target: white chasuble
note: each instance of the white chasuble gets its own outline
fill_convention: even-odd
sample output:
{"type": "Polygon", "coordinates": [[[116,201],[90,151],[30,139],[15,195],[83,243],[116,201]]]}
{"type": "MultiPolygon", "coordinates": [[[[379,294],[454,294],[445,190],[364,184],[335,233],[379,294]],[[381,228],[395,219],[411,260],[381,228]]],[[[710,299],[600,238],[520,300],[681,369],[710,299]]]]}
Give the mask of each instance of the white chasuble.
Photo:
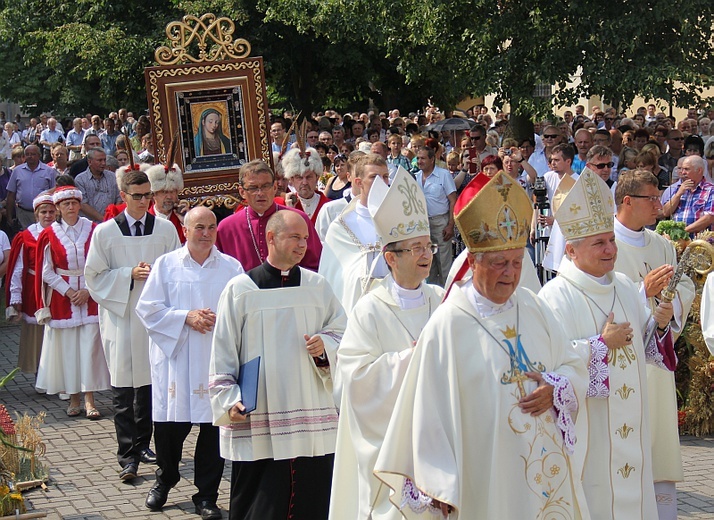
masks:
{"type": "MultiPolygon", "coordinates": [[[[675,378],[673,372],[648,364],[646,368],[652,443],[653,471],[654,481],[683,481],[683,472],[679,437],[675,378]]],[[[641,296],[645,294],[641,284],[648,272],[665,264],[677,266],[676,253],[672,244],[665,238],[645,228],[644,233],[645,244],[642,248],[631,245],[617,238],[618,253],[615,270],[624,274],[639,286],[641,296]]],[[[675,307],[675,317],[671,324],[672,333],[680,333],[689,313],[695,294],[694,284],[690,278],[683,274],[676,291],[679,302],[675,307]]],[[[649,298],[648,305],[653,312],[657,304],[653,298],[649,298]]],[[[616,238],[618,234],[616,225],[616,238]]]]}
{"type": "Polygon", "coordinates": [[[325,279],[316,273],[300,268],[301,286],[260,290],[246,273],[234,278],[221,294],[212,346],[209,374],[210,393],[214,424],[220,427],[221,456],[230,461],[279,460],[300,457],[313,457],[334,453],[338,418],[332,394],[332,380],[329,367],[319,368],[306,349],[304,335],[321,334],[331,366],[335,367],[335,355],[346,324],[344,311],[325,279]],[[240,366],[261,355],[256,411],[249,414],[246,421],[231,423],[227,412],[241,400],[241,390],[236,383],[240,366]]]}
{"type": "Polygon", "coordinates": [[[141,262],[153,264],[158,257],[181,246],[175,228],[171,222],[156,217],[152,234],[142,236],[124,236],[115,220],[110,220],[97,226],[92,237],[85,268],[86,284],[91,296],[99,305],[100,332],[111,379],[111,385],[115,387],[139,387],[151,384],[151,377],[149,365],[149,343],[147,331],[134,312],[145,282],[131,279],[131,270],[141,262]]]}
{"type": "Polygon", "coordinates": [[[338,368],[344,382],[341,405],[334,473],[332,483],[330,518],[336,520],[356,520],[368,518],[371,511],[373,520],[402,519],[402,515],[389,501],[389,488],[381,483],[372,473],[415,343],[428,319],[441,303],[444,291],[441,287],[421,283],[424,301],[422,306],[406,310],[401,309],[391,292],[395,282],[389,274],[356,304],[338,351],[338,368]]]}
{"type": "Polygon", "coordinates": [[[572,434],[572,416],[585,394],[587,375],[584,363],[568,346],[568,341],[551,311],[527,289],[518,289],[511,298],[512,308],[483,319],[461,289],[455,287],[424,328],[412,356],[375,468],[375,474],[392,489],[391,500],[407,518],[421,518],[415,496],[422,505],[432,497],[456,509],[450,517],[464,520],[481,519],[589,518],[580,482],[573,472],[560,425],[564,418],[572,434]],[[553,402],[563,404],[563,390],[568,388],[569,404],[556,415],[554,408],[536,417],[523,414],[518,406],[522,389],[527,395],[537,387],[534,381],[522,378],[522,371],[539,371],[551,381],[558,381],[553,402]]]}
{"type": "Polygon", "coordinates": [[[356,213],[357,199],[353,199],[338,217],[329,226],[324,242],[318,272],[326,278],[348,315],[361,296],[369,291],[371,284],[378,278],[383,278],[386,273],[386,265],[381,257],[377,260],[375,272],[370,273],[374,259],[378,257],[382,247],[375,232],[369,239],[360,239],[359,235],[367,235],[370,227],[374,227],[370,215],[349,215],[356,213]],[[352,229],[347,221],[361,222],[362,227],[358,229],[352,229]]]}
{"type": "Polygon", "coordinates": [[[582,477],[588,505],[592,517],[599,520],[640,519],[656,519],[657,515],[651,460],[651,450],[643,334],[649,315],[640,298],[635,285],[622,273],[610,272],[604,285],[581,271],[568,259],[564,258],[560,266],[559,276],[546,284],[539,295],[556,313],[575,349],[587,363],[591,361],[591,340],[605,346],[597,340],[610,311],[614,313],[614,323],[629,322],[633,330],[632,343],[614,351],[607,350],[607,368],[590,364],[591,377],[609,369],[609,392],[606,387],[602,397],[588,397],[576,423],[578,441],[573,458],[582,477]]]}
{"type": "Polygon", "coordinates": [[[185,321],[189,310],[210,309],[216,313],[220,293],[232,278],[243,272],[240,263],[233,258],[222,254],[214,247],[206,261],[201,265],[191,258],[187,246],[179,249],[160,257],[152,268],[136,308],[136,313],[147,328],[150,340],[149,351],[152,381],[152,415],[154,421],[168,422],[212,423],[212,415],[208,393],[208,379],[212,332],[203,334],[192,329],[185,321]]]}

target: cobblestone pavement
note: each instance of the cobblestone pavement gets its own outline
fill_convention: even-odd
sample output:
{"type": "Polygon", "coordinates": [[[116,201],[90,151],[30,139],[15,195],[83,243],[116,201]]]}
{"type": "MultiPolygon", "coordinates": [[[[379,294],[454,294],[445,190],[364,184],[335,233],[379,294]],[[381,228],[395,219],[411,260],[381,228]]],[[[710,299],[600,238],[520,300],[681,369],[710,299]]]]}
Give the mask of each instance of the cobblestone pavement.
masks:
{"type": "MultiPolygon", "coordinates": [[[[170,493],[168,502],[161,513],[149,513],[144,506],[145,497],[153,483],[155,466],[141,464],[138,478],[131,483],[124,483],[119,480],[114,427],[111,417],[111,396],[107,391],[97,395],[97,406],[105,418],[97,421],[90,421],[84,418],[68,418],[65,413],[67,403],[54,396],[38,395],[33,388],[34,376],[20,374],[0,392],[0,400],[14,416],[14,411],[35,414],[44,411],[47,415],[41,431],[47,447],[46,461],[50,468],[50,480],[47,491],[37,488],[24,493],[28,509],[47,512],[49,520],[156,519],[168,518],[198,518],[194,513],[191,497],[195,490],[192,484],[195,431],[187,439],[181,468],[182,480],[170,493]]],[[[685,475],[685,482],[679,485],[679,519],[714,519],[714,438],[683,437],[681,441],[685,475]]],[[[0,375],[6,374],[16,365],[19,327],[0,325],[0,375]]],[[[227,465],[221,485],[218,505],[227,512],[230,470],[227,465]]]]}

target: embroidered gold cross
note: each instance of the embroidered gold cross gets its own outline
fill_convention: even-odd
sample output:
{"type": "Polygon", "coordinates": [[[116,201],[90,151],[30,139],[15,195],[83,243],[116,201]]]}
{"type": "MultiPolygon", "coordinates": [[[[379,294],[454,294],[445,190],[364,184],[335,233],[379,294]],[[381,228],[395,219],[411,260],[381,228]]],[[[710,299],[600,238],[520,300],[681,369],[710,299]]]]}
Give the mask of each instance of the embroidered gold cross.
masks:
{"type": "Polygon", "coordinates": [[[198,388],[199,389],[194,390],[193,393],[195,395],[199,395],[199,398],[203,400],[204,396],[210,392],[206,389],[204,389],[203,384],[200,384],[198,388]]]}
{"type": "Polygon", "coordinates": [[[569,207],[570,212],[575,214],[581,210],[581,207],[578,205],[574,203],[569,207]]]}

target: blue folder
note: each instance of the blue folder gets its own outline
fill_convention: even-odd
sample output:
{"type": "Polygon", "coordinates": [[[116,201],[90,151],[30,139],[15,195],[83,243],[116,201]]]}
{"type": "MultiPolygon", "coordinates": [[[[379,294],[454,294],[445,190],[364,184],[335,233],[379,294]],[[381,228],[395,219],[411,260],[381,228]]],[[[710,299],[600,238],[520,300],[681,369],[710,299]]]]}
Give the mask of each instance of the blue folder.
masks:
{"type": "Polygon", "coordinates": [[[257,401],[260,365],[261,357],[259,356],[251,360],[240,366],[237,383],[241,391],[242,399],[242,403],[246,409],[242,414],[247,414],[255,410],[257,406],[257,401]]]}

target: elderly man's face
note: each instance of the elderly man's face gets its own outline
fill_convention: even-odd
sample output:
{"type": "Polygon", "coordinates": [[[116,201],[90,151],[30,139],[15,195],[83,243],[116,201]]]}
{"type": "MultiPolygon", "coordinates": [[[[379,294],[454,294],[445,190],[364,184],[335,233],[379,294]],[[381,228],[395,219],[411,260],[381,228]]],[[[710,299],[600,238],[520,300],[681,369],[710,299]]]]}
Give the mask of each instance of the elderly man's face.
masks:
{"type": "Polygon", "coordinates": [[[296,175],[291,177],[290,181],[292,185],[296,190],[301,198],[306,199],[310,199],[315,195],[315,191],[319,177],[315,172],[310,170],[301,175],[296,175]]]}
{"type": "Polygon", "coordinates": [[[570,244],[566,244],[566,252],[570,257],[576,266],[582,271],[590,275],[598,278],[603,276],[613,270],[617,255],[617,249],[614,232],[607,232],[584,238],[576,245],[570,244]]]}
{"type": "Polygon", "coordinates": [[[154,193],[155,205],[163,215],[170,215],[178,203],[178,190],[162,190],[154,193]]]}
{"type": "Polygon", "coordinates": [[[524,248],[503,251],[487,252],[478,260],[474,254],[468,253],[468,259],[469,265],[473,272],[473,285],[480,294],[496,304],[502,304],[506,302],[517,288],[520,278],[524,254],[524,248]]]}
{"type": "Polygon", "coordinates": [[[329,146],[333,144],[333,138],[331,133],[327,132],[322,132],[319,136],[319,141],[329,147],[329,146]]]}
{"type": "Polygon", "coordinates": [[[206,208],[201,208],[206,210],[192,213],[188,220],[188,225],[184,225],[184,232],[189,252],[193,253],[204,254],[211,250],[216,241],[217,231],[217,222],[214,214],[206,208]]]}
{"type": "Polygon", "coordinates": [[[695,184],[699,184],[703,178],[704,172],[703,168],[699,168],[695,166],[695,158],[687,157],[682,161],[682,165],[679,167],[679,171],[680,179],[684,180],[691,179],[695,184]]]}

